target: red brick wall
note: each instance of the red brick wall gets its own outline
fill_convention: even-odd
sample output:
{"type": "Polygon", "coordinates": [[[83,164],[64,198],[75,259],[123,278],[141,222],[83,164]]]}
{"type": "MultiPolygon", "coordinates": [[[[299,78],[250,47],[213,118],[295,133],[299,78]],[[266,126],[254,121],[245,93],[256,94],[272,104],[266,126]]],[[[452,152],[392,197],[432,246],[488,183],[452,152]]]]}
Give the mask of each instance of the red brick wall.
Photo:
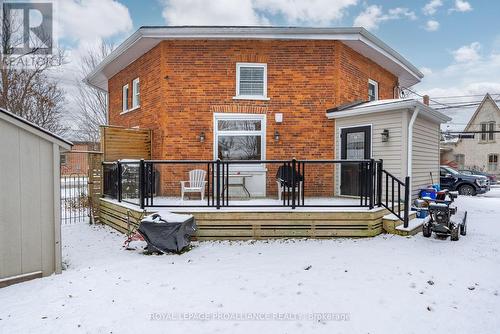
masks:
{"type": "Polygon", "coordinates": [[[360,99],[367,99],[369,78],[379,82],[379,95],[381,99],[393,98],[393,90],[398,78],[338,41],[237,41],[221,40],[199,41],[164,41],[109,80],[109,99],[110,125],[137,126],[153,129],[153,159],[213,159],[213,112],[267,113],[266,159],[334,159],[334,121],[326,119],[325,111],[338,105],[360,99]],[[236,62],[258,62],[267,64],[268,101],[234,100],[236,85],[236,62]],[[120,116],[122,87],[127,82],[132,92],[132,80],[140,76],[141,90],[141,108],[120,116]],[[283,123],[275,124],[274,113],[283,113],[283,123]],[[200,143],[198,136],[201,131],[207,136],[205,142],[200,143]],[[282,136],[277,144],[274,139],[275,129],[282,136]]]}
{"type": "Polygon", "coordinates": [[[87,175],[89,166],[88,161],[88,153],[83,153],[86,151],[99,151],[99,145],[96,143],[75,143],[72,147],[71,151],[63,153],[65,157],[66,161],[65,163],[61,162],[61,174],[64,175],[78,174],[79,175],[87,175]]]}

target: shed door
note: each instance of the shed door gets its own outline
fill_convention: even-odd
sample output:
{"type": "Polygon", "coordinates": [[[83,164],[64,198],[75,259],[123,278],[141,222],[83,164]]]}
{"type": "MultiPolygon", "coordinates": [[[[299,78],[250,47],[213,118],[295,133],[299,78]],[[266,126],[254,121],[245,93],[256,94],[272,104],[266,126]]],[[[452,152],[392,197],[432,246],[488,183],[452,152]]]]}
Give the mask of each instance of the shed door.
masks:
{"type": "MultiPolygon", "coordinates": [[[[371,126],[362,126],[360,127],[346,128],[341,130],[341,160],[354,160],[371,159],[371,126]]],[[[341,180],[340,189],[341,195],[359,196],[359,164],[343,164],[341,168],[341,180]]]]}

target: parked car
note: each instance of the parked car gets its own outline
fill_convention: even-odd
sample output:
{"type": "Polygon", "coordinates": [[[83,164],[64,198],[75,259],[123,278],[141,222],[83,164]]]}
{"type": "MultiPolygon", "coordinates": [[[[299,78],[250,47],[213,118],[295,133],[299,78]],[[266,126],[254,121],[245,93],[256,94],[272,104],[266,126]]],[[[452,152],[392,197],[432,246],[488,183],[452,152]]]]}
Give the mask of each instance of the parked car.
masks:
{"type": "Polygon", "coordinates": [[[448,166],[440,166],[440,181],[442,189],[447,189],[451,191],[458,191],[460,195],[464,195],[473,196],[480,194],[486,193],[489,189],[489,182],[487,177],[478,175],[469,175],[463,174],[452,168],[448,166]]]}
{"type": "Polygon", "coordinates": [[[479,175],[487,177],[489,179],[490,185],[492,185],[497,184],[497,180],[496,175],[490,174],[485,172],[473,170],[459,170],[460,173],[467,175],[479,175]]]}

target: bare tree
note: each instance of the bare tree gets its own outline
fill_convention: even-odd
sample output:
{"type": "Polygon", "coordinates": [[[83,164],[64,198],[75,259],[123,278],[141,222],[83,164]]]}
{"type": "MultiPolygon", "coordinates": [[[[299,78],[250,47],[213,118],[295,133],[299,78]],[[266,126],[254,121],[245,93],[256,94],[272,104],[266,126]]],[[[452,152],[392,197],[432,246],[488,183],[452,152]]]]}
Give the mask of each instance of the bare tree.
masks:
{"type": "Polygon", "coordinates": [[[79,140],[86,141],[95,142],[99,141],[99,126],[107,124],[107,109],[108,101],[106,92],[90,86],[84,83],[83,80],[112,50],[112,45],[102,40],[96,48],[90,48],[81,60],[80,69],[80,77],[76,83],[78,88],[78,94],[75,98],[77,108],[77,112],[75,116],[76,124],[78,128],[76,135],[79,140]]]}
{"type": "Polygon", "coordinates": [[[17,20],[4,12],[2,23],[0,66],[0,106],[50,131],[61,134],[66,130],[62,123],[63,112],[64,92],[59,86],[56,80],[50,76],[50,70],[61,65],[64,60],[64,52],[60,49],[54,54],[41,57],[37,57],[37,51],[43,46],[51,44],[48,40],[36,41],[30,37],[30,45],[35,45],[30,50],[21,54],[15,54],[15,46],[23,43],[22,20],[17,20]]]}

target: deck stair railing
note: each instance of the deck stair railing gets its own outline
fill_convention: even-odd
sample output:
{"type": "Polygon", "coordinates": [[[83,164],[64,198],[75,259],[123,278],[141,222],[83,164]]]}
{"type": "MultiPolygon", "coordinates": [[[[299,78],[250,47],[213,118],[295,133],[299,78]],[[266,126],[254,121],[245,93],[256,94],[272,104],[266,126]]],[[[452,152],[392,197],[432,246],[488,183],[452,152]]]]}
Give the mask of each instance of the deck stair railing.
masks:
{"type": "MultiPolygon", "coordinates": [[[[382,160],[367,159],[363,160],[300,160],[296,159],[286,160],[216,160],[126,160],[103,163],[103,192],[104,196],[128,203],[137,204],[142,208],[149,207],[213,207],[217,209],[228,207],[287,207],[294,209],[301,207],[364,207],[370,209],[383,206],[404,222],[406,227],[408,223],[409,195],[409,176],[402,181],[384,169],[382,160]],[[267,204],[262,203],[252,204],[231,203],[229,194],[230,171],[239,165],[254,165],[281,166],[288,181],[282,184],[283,190],[280,204],[267,204]],[[173,170],[177,167],[182,166],[188,168],[194,165],[199,166],[205,166],[207,178],[207,189],[204,204],[191,204],[187,201],[180,205],[156,203],[155,199],[160,182],[160,168],[165,171],[173,170]],[[355,166],[356,174],[350,176],[357,178],[357,196],[360,201],[356,204],[329,204],[313,203],[306,201],[305,196],[312,176],[308,175],[316,169],[341,169],[345,166],[355,166]]],[[[266,177],[274,177],[272,174],[266,177]]]]}
{"type": "Polygon", "coordinates": [[[378,180],[380,184],[379,188],[378,199],[379,203],[402,221],[405,228],[408,227],[409,220],[410,198],[410,177],[408,176],[402,181],[392,174],[383,168],[383,163],[381,160],[377,171],[379,175],[378,180]],[[381,195],[385,192],[384,199],[381,195]],[[384,186],[381,185],[383,181],[384,186]]]}

